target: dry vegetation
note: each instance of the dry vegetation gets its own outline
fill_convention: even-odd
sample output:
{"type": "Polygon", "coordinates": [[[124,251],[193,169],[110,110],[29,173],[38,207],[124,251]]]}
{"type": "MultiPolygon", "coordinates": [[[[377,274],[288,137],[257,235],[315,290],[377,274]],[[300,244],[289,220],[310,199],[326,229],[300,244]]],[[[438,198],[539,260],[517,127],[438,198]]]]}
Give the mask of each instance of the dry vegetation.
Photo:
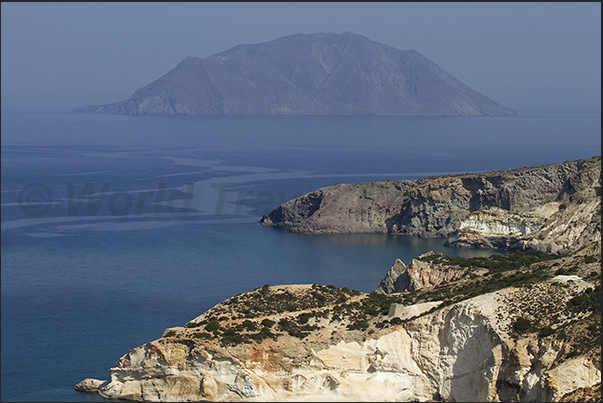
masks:
{"type": "Polygon", "coordinates": [[[444,301],[435,310],[480,295],[512,287],[515,293],[508,308],[513,320],[507,332],[516,338],[534,334],[539,338],[555,338],[565,343],[559,362],[578,355],[600,356],[601,330],[601,279],[600,252],[585,250],[569,256],[559,256],[533,251],[528,251],[505,255],[494,255],[489,258],[451,258],[442,254],[431,254],[424,258],[444,267],[470,267],[469,274],[459,280],[413,291],[386,295],[374,293],[369,294],[333,286],[314,285],[264,286],[226,300],[185,325],[184,329],[166,333],[165,337],[189,338],[220,344],[225,347],[275,340],[282,336],[302,340],[306,343],[333,342],[343,339],[361,341],[378,335],[409,320],[387,316],[392,303],[408,305],[432,301],[444,301]],[[572,287],[572,281],[547,281],[559,276],[577,276],[592,286],[580,289],[572,287]]]}
{"type": "Polygon", "coordinates": [[[601,382],[592,387],[580,388],[570,393],[563,396],[559,401],[562,402],[601,402],[601,382]]]}

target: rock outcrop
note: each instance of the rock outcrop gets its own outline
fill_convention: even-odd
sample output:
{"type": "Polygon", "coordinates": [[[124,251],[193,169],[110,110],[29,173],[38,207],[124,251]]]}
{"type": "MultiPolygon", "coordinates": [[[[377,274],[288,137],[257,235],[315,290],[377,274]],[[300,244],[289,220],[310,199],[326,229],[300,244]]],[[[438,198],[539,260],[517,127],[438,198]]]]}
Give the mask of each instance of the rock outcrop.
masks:
{"type": "Polygon", "coordinates": [[[428,252],[411,261],[407,267],[401,260],[397,259],[392,267],[375,291],[381,293],[388,294],[406,291],[411,291],[426,287],[430,287],[459,279],[463,277],[470,272],[470,268],[455,266],[438,264],[428,260],[430,256],[437,255],[441,255],[434,252],[428,252]]]}
{"type": "Polygon", "coordinates": [[[413,50],[402,51],[370,40],[365,37],[347,32],[342,34],[324,33],[291,35],[264,43],[242,45],[206,58],[190,56],[181,61],[175,68],[154,82],[136,91],[129,100],[103,105],[95,105],[78,108],[74,112],[140,115],[394,115],[402,116],[515,115],[515,111],[496,102],[463,84],[430,60],[413,50]]]}
{"type": "MultiPolygon", "coordinates": [[[[591,324],[600,322],[600,312],[589,311],[600,303],[600,258],[585,264],[584,257],[601,250],[599,242],[583,253],[535,263],[506,273],[510,285],[473,296],[463,296],[457,291],[453,299],[433,300],[420,290],[392,295],[365,294],[329,286],[268,286],[228,299],[181,327],[167,329],[162,338],[130,350],[110,371],[111,378],[106,381],[86,379],[76,386],[77,390],[97,393],[108,398],[148,401],[554,401],[591,390],[601,379],[600,344],[591,340],[597,330],[591,324]],[[545,280],[530,283],[527,276],[537,273],[545,280]],[[557,275],[560,269],[575,270],[572,275],[557,275]],[[232,343],[233,332],[237,329],[242,339],[232,343]]],[[[465,277],[447,284],[472,290],[497,281],[497,277],[485,273],[473,278],[465,277]]]]}
{"type": "Polygon", "coordinates": [[[521,250],[534,249],[557,253],[566,253],[580,248],[593,241],[600,240],[601,226],[601,156],[583,160],[578,160],[536,167],[484,173],[448,176],[407,181],[393,181],[344,184],[323,188],[287,202],[264,215],[260,222],[264,225],[282,225],[292,231],[310,233],[387,233],[416,236],[449,238],[448,245],[463,247],[480,247],[521,250]]]}
{"type": "Polygon", "coordinates": [[[264,215],[260,222],[264,225],[280,225],[288,227],[291,231],[313,233],[389,233],[391,226],[388,220],[402,209],[407,198],[405,194],[417,183],[414,181],[386,181],[382,182],[366,182],[355,184],[341,184],[322,188],[282,204],[269,213],[264,215]]]}
{"type": "Polygon", "coordinates": [[[397,280],[404,274],[407,272],[407,268],[405,264],[400,259],[396,259],[396,260],[380,284],[376,291],[382,293],[387,294],[404,291],[406,290],[407,281],[404,281],[404,285],[396,284],[397,280]]]}

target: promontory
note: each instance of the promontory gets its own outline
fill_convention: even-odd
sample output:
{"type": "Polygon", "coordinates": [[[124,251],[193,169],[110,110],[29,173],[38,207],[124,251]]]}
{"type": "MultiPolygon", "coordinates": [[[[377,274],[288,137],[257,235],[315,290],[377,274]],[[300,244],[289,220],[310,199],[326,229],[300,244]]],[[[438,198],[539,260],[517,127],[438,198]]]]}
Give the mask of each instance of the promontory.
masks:
{"type": "Polygon", "coordinates": [[[130,99],[103,105],[93,105],[77,108],[74,112],[138,115],[378,115],[401,116],[473,116],[516,115],[515,111],[494,101],[464,84],[426,57],[414,50],[400,50],[371,40],[363,36],[347,32],[331,33],[296,34],[257,44],[243,44],[209,57],[188,56],[164,76],[136,91],[130,99]]]}
{"type": "Polygon", "coordinates": [[[514,253],[472,258],[451,257],[437,252],[424,253],[406,264],[397,259],[371,294],[320,284],[262,286],[229,298],[184,324],[165,329],[158,339],[127,351],[110,371],[110,380],[84,379],[74,389],[97,393],[106,398],[152,401],[601,401],[601,158],[594,158],[516,170],[423,179],[418,181],[364,183],[323,189],[286,203],[263,218],[301,229],[370,229],[383,233],[395,228],[398,234],[441,236],[454,233],[451,243],[460,242],[459,246],[484,246],[518,250],[514,253]]]}
{"type": "Polygon", "coordinates": [[[521,250],[532,249],[555,253],[572,252],[590,243],[601,239],[601,156],[540,166],[480,173],[470,173],[408,180],[353,183],[344,183],[319,189],[284,203],[262,217],[260,222],[264,225],[283,226],[294,232],[313,233],[384,233],[448,239],[448,246],[521,250]]]}

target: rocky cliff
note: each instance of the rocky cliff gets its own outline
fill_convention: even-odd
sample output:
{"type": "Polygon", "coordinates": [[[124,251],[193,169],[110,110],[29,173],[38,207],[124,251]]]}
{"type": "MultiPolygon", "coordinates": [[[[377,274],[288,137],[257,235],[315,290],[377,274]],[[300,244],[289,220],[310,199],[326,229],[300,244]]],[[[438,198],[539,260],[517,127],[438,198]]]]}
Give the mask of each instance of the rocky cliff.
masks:
{"type": "Polygon", "coordinates": [[[579,249],[592,241],[600,240],[601,226],[601,156],[536,167],[475,174],[468,174],[421,179],[413,181],[389,181],[339,185],[323,188],[287,202],[264,215],[260,222],[264,225],[282,225],[292,231],[310,233],[387,233],[428,237],[448,238],[448,246],[479,247],[521,250],[534,249],[557,253],[563,253],[579,249]]]}
{"type": "MultiPolygon", "coordinates": [[[[511,264],[512,269],[503,269],[485,261],[481,270],[472,269],[472,275],[402,293],[388,295],[375,293],[367,294],[331,286],[309,285],[262,287],[226,300],[183,326],[167,329],[161,338],[131,350],[110,371],[110,380],[85,379],[76,386],[77,390],[96,393],[109,398],[151,401],[557,401],[585,395],[600,399],[601,360],[600,347],[600,245],[599,241],[567,257],[539,253],[500,256],[497,263],[511,264]]],[[[429,255],[423,259],[444,266],[443,256],[429,255]]]]}
{"type": "Polygon", "coordinates": [[[78,108],[75,112],[141,115],[394,115],[402,116],[467,115],[515,115],[515,111],[492,100],[465,85],[427,58],[413,50],[402,51],[370,40],[365,37],[347,32],[342,34],[326,33],[290,35],[266,43],[242,45],[206,58],[190,56],[181,61],[175,68],[154,82],[136,91],[129,100],[103,105],[95,105],[78,108]]]}
{"type": "Polygon", "coordinates": [[[369,294],[330,285],[304,285],[264,286],[223,301],[182,326],[166,329],[159,339],[133,349],[119,359],[108,380],[84,379],[74,389],[116,399],[148,401],[569,401],[582,398],[600,402],[601,343],[600,157],[520,170],[406,181],[356,184],[325,188],[288,202],[264,217],[264,224],[283,224],[298,229],[407,233],[437,236],[452,235],[449,242],[525,249],[511,254],[477,258],[450,257],[434,252],[423,254],[407,265],[398,259],[374,293],[369,294]]]}
{"type": "Polygon", "coordinates": [[[411,291],[426,287],[430,287],[462,278],[470,272],[470,267],[453,266],[448,262],[445,264],[433,263],[433,257],[442,255],[435,252],[428,252],[411,261],[407,267],[400,259],[397,259],[376,290],[378,292],[387,294],[406,291],[411,291]]]}

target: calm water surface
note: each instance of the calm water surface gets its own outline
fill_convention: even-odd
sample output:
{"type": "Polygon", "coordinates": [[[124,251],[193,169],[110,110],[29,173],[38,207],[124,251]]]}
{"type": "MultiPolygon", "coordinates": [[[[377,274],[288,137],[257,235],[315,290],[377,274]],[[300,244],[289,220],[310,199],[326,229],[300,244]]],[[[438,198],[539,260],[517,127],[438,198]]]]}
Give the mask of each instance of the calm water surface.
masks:
{"type": "Polygon", "coordinates": [[[73,391],[72,386],[86,377],[108,379],[108,371],[127,350],[158,338],[166,327],[181,325],[212,306],[236,294],[267,284],[318,283],[372,292],[398,257],[406,262],[432,249],[454,256],[489,256],[493,251],[444,248],[444,240],[380,235],[303,235],[258,225],[259,218],[278,204],[318,188],[343,182],[406,179],[445,174],[485,171],[532,166],[600,155],[600,116],[533,116],[506,118],[244,117],[172,118],[23,113],[2,115],[2,258],[1,319],[2,401],[103,401],[98,397],[73,391]]]}

